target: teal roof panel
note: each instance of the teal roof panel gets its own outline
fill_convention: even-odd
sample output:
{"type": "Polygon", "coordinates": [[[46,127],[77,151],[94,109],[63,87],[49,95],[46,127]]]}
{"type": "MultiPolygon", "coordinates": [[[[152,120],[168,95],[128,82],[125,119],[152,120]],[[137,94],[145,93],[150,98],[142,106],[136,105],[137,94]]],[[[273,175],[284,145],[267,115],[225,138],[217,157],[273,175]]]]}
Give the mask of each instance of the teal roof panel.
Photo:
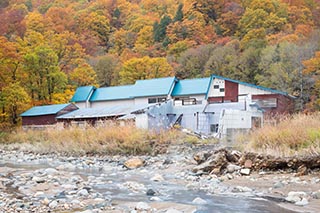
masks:
{"type": "Polygon", "coordinates": [[[91,97],[89,97],[92,92],[95,88],[94,86],[85,86],[81,87],[78,87],[74,95],[71,100],[71,102],[82,102],[86,101],[91,97]]]}
{"type": "Polygon", "coordinates": [[[199,78],[197,79],[189,79],[181,80],[178,82],[176,84],[172,93],[172,96],[177,96],[192,95],[203,94],[207,94],[210,84],[211,78],[199,78]]]}
{"type": "Polygon", "coordinates": [[[175,77],[167,77],[165,78],[148,79],[144,80],[137,80],[133,88],[132,92],[132,96],[135,97],[141,97],[160,96],[168,96],[171,91],[174,84],[177,80],[175,77]]]}
{"type": "Polygon", "coordinates": [[[166,78],[149,79],[143,80],[137,80],[135,84],[133,85],[116,86],[110,87],[105,87],[96,89],[89,100],[93,102],[98,101],[121,100],[128,99],[132,99],[138,97],[166,96],[170,93],[174,83],[178,80],[174,77],[168,77],[166,78]]]}
{"type": "Polygon", "coordinates": [[[71,104],[55,104],[57,105],[53,105],[37,106],[33,107],[30,109],[21,114],[20,116],[24,117],[29,116],[36,116],[47,115],[56,114],[63,109],[69,105],[71,104]]]}
{"type": "Polygon", "coordinates": [[[90,99],[90,101],[94,102],[97,101],[117,100],[130,99],[132,99],[131,94],[132,94],[133,86],[134,85],[124,85],[126,86],[121,86],[105,87],[96,89],[92,95],[90,99]]]}

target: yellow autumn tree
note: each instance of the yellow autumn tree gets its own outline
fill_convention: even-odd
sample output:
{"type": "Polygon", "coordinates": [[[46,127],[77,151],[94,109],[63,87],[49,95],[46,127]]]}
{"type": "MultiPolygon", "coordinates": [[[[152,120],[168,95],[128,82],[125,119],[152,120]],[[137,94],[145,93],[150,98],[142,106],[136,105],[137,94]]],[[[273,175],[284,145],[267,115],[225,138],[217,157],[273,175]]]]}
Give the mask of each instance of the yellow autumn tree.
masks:
{"type": "Polygon", "coordinates": [[[125,62],[119,74],[120,76],[120,83],[123,84],[130,84],[135,82],[136,80],[141,79],[147,79],[163,77],[170,76],[172,75],[173,68],[171,66],[167,61],[165,58],[157,57],[159,58],[151,58],[147,56],[146,56],[142,58],[133,58],[125,62]]]}

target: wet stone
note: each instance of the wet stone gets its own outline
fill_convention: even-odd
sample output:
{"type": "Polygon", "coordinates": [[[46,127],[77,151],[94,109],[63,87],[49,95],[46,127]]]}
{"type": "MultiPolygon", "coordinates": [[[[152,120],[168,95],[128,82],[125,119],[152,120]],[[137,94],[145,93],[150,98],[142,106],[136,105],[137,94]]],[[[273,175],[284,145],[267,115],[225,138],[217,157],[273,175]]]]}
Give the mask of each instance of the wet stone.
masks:
{"type": "Polygon", "coordinates": [[[146,193],[147,196],[153,196],[157,193],[152,189],[148,189],[146,193]]]}

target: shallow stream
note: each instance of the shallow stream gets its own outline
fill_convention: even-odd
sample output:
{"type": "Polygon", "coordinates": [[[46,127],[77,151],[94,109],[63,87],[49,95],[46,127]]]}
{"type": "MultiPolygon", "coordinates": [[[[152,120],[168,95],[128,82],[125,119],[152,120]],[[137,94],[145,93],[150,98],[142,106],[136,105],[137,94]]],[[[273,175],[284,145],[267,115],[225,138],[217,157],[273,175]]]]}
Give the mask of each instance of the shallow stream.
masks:
{"type": "MultiPolygon", "coordinates": [[[[281,208],[275,203],[270,201],[249,197],[242,196],[220,195],[212,195],[200,190],[190,190],[183,181],[179,180],[172,174],[160,174],[164,177],[164,181],[152,181],[151,178],[156,174],[151,171],[144,169],[131,170],[119,169],[119,166],[110,165],[108,171],[99,169],[76,169],[69,171],[72,175],[79,175],[89,183],[91,188],[100,193],[105,197],[111,200],[123,203],[130,202],[143,202],[150,203],[151,196],[146,196],[146,190],[151,189],[156,192],[155,196],[162,202],[167,202],[179,204],[184,204],[196,207],[198,213],[217,212],[276,212],[292,212],[281,208]],[[199,204],[192,202],[196,197],[206,201],[204,204],[199,204]],[[133,186],[131,190],[127,187],[123,187],[124,183],[130,183],[137,186],[133,186]]],[[[32,172],[40,169],[53,168],[56,166],[51,163],[45,163],[29,164],[10,162],[0,162],[0,167],[5,167],[17,169],[21,169],[26,172],[32,172]]]]}

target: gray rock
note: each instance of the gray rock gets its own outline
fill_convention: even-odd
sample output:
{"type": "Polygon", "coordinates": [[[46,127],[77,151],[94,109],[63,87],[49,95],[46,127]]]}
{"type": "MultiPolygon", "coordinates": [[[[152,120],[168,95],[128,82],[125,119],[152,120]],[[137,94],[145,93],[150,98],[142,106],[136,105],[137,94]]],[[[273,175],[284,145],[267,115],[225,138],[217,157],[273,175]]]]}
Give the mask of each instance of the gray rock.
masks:
{"type": "Polygon", "coordinates": [[[86,189],[82,189],[78,191],[77,194],[77,195],[82,196],[88,196],[89,194],[87,190],[86,189]]]}
{"type": "Polygon", "coordinates": [[[155,196],[152,197],[151,196],[149,200],[151,201],[155,201],[159,202],[164,201],[160,198],[155,196]]]}
{"type": "Polygon", "coordinates": [[[43,171],[48,175],[54,175],[58,173],[58,171],[56,169],[52,168],[48,168],[43,171]]]}
{"type": "Polygon", "coordinates": [[[302,206],[308,205],[309,202],[308,202],[307,198],[303,197],[300,201],[296,202],[295,205],[302,206]]]}
{"type": "Polygon", "coordinates": [[[320,191],[315,192],[313,194],[313,198],[318,199],[320,199],[320,191]]]}
{"type": "Polygon", "coordinates": [[[71,204],[77,205],[80,204],[80,201],[76,199],[74,200],[73,201],[72,199],[71,204]]]}
{"type": "Polygon", "coordinates": [[[58,202],[56,200],[52,200],[54,201],[50,202],[49,207],[50,208],[54,209],[55,208],[58,206],[58,202]]]}
{"type": "Polygon", "coordinates": [[[237,186],[231,191],[234,192],[245,192],[243,193],[248,192],[252,192],[253,190],[252,189],[248,187],[237,186]]]}
{"type": "Polygon", "coordinates": [[[31,179],[35,182],[38,183],[44,183],[45,181],[45,179],[43,177],[35,176],[31,179]]]}
{"type": "Polygon", "coordinates": [[[302,201],[303,198],[307,198],[307,194],[304,192],[297,192],[291,191],[290,193],[289,191],[287,198],[286,196],[286,201],[294,203],[296,203],[300,201],[302,201]]]}
{"type": "Polygon", "coordinates": [[[229,173],[232,173],[241,169],[241,167],[233,164],[229,164],[226,169],[227,169],[228,174],[229,173]]]}
{"type": "Polygon", "coordinates": [[[276,182],[273,187],[274,189],[275,187],[275,189],[284,187],[284,184],[280,181],[278,182],[276,182]]]}
{"type": "Polygon", "coordinates": [[[207,204],[207,201],[199,197],[196,198],[191,202],[198,205],[203,205],[207,204]]]}
{"type": "Polygon", "coordinates": [[[153,196],[157,193],[152,189],[148,189],[146,193],[147,196],[153,196]]]}
{"type": "Polygon", "coordinates": [[[230,180],[234,178],[231,174],[227,174],[226,177],[230,180]]]}

